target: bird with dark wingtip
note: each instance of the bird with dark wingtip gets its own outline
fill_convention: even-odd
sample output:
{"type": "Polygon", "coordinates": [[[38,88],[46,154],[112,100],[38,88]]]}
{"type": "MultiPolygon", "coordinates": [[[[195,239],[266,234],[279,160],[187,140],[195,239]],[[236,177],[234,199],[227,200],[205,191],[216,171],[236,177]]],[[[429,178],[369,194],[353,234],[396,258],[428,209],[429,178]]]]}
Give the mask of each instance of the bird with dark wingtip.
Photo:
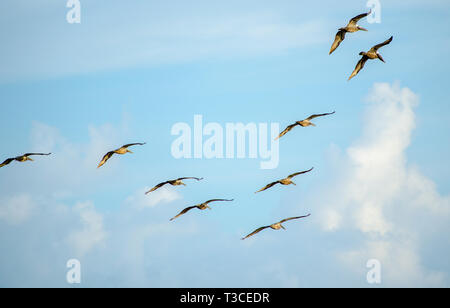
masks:
{"type": "Polygon", "coordinates": [[[266,190],[272,187],[277,184],[286,185],[296,185],[292,180],[294,177],[299,175],[311,172],[314,168],[311,168],[311,169],[304,171],[299,172],[292,174],[285,178],[271,183],[267,185],[263,188],[256,192],[254,193],[258,193],[266,190]]]}
{"type": "Polygon", "coordinates": [[[46,156],[51,155],[51,153],[28,153],[21,156],[6,159],[1,165],[0,163],[0,168],[5,166],[9,164],[13,161],[23,162],[30,161],[34,161],[28,156],[35,156],[39,155],[41,156],[45,155],[46,156]]]}
{"type": "Polygon", "coordinates": [[[288,221],[293,220],[309,217],[311,214],[309,214],[305,216],[293,217],[281,220],[281,221],[268,226],[261,227],[257,229],[243,238],[241,239],[244,240],[266,229],[270,228],[274,230],[279,230],[281,229],[286,230],[286,228],[282,225],[283,223],[288,221]]]}
{"type": "Polygon", "coordinates": [[[348,80],[350,81],[353,77],[354,77],[363,69],[365,64],[369,59],[371,60],[378,59],[383,62],[385,63],[385,61],[382,56],[378,53],[378,49],[391,43],[393,39],[392,35],[389,39],[382,43],[374,46],[367,52],[361,52],[358,54],[362,56],[362,57],[357,64],[354,70],[348,80]]]}
{"type": "Polygon", "coordinates": [[[233,199],[212,199],[200,204],[188,207],[183,210],[177,215],[169,220],[172,221],[177,218],[191,210],[195,208],[202,210],[211,209],[209,205],[209,203],[216,202],[231,202],[235,200],[233,199]]]}
{"type": "Polygon", "coordinates": [[[131,144],[127,144],[113,151],[111,151],[104,155],[102,159],[97,168],[99,168],[105,164],[114,154],[118,154],[122,155],[128,153],[134,153],[127,148],[132,146],[139,145],[144,145],[147,143],[133,143],[131,144]]]}
{"type": "Polygon", "coordinates": [[[182,185],[186,186],[186,184],[182,181],[188,179],[193,179],[199,181],[203,180],[203,178],[191,177],[183,177],[181,178],[180,178],[173,180],[166,181],[158,184],[144,194],[148,194],[166,185],[178,186],[182,185]]]}
{"type": "Polygon", "coordinates": [[[313,119],[319,117],[327,116],[330,115],[335,114],[335,111],[334,111],[330,113],[318,114],[311,115],[311,116],[303,120],[295,122],[294,124],[289,125],[286,129],[281,132],[279,136],[274,140],[276,140],[280,139],[282,137],[290,131],[295,127],[298,126],[305,127],[312,126],[316,126],[315,124],[310,121],[313,119]]]}
{"type": "Polygon", "coordinates": [[[359,20],[371,14],[371,11],[367,12],[369,13],[364,13],[357,16],[356,16],[350,20],[346,27],[342,28],[340,28],[335,37],[335,39],[332,45],[329,53],[330,55],[338,48],[341,43],[345,38],[346,33],[353,33],[359,31],[368,31],[368,30],[362,27],[357,24],[359,20]]]}

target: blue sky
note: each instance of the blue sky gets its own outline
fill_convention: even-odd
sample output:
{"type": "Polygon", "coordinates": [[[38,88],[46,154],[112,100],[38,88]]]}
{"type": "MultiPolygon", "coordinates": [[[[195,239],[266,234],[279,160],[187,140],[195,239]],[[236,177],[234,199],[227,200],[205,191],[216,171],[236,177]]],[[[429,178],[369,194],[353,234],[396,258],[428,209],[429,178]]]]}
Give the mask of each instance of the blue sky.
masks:
{"type": "Polygon", "coordinates": [[[370,31],[349,35],[332,56],[327,55],[336,31],[352,17],[367,10],[365,1],[346,1],[338,6],[332,1],[305,4],[298,1],[168,1],[81,1],[81,24],[67,24],[65,1],[15,1],[0,3],[0,82],[2,159],[32,151],[50,152],[54,154],[26,164],[14,163],[0,170],[0,286],[69,286],[65,279],[67,259],[76,258],[82,262],[82,286],[227,287],[278,287],[347,286],[366,287],[367,259],[378,258],[382,265],[382,286],[450,286],[449,231],[450,227],[449,168],[445,158],[450,156],[447,134],[450,128],[448,99],[449,7],[448,1],[381,1],[381,24],[359,23],[370,31]],[[171,156],[172,126],[179,121],[193,124],[194,115],[201,114],[205,122],[279,123],[282,127],[312,114],[335,111],[336,115],[316,120],[317,127],[294,130],[280,142],[280,164],[275,170],[260,170],[259,160],[175,159],[171,156]],[[372,60],[351,83],[346,81],[359,58],[358,53],[394,35],[394,42],[380,50],[387,64],[372,60]],[[267,231],[243,243],[239,238],[260,226],[311,212],[311,219],[287,224],[288,231],[267,231]],[[167,220],[185,207],[214,198],[235,198],[235,203],[215,206],[211,212],[192,212],[172,223],[167,220]],[[183,187],[163,189],[152,196],[144,196],[145,190],[161,181],[182,176],[200,176],[206,180],[183,187]],[[315,166],[315,171],[296,180],[297,186],[277,187],[258,196],[252,193],[272,180],[315,166]],[[134,148],[135,154],[113,157],[102,169],[95,169],[103,154],[128,142],[148,142],[144,147],[134,148]]]}

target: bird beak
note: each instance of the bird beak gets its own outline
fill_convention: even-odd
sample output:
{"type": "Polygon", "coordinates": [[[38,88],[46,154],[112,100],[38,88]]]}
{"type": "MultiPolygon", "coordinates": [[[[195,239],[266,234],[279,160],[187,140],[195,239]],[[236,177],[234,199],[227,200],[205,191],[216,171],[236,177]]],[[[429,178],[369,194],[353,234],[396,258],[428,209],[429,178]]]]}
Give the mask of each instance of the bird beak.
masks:
{"type": "Polygon", "coordinates": [[[129,153],[134,154],[132,151],[128,150],[126,151],[129,153]]]}
{"type": "Polygon", "coordinates": [[[359,30],[366,31],[367,33],[368,30],[362,27],[359,27],[359,30]]]}
{"type": "Polygon", "coordinates": [[[296,183],[292,182],[292,184],[296,186],[296,183]]]}
{"type": "Polygon", "coordinates": [[[283,226],[281,226],[283,230],[285,230],[287,229],[283,226]]]}
{"type": "Polygon", "coordinates": [[[35,161],[34,160],[28,157],[27,160],[31,161],[35,161]]]}
{"type": "Polygon", "coordinates": [[[382,56],[378,54],[378,58],[383,62],[386,63],[382,56]]]}

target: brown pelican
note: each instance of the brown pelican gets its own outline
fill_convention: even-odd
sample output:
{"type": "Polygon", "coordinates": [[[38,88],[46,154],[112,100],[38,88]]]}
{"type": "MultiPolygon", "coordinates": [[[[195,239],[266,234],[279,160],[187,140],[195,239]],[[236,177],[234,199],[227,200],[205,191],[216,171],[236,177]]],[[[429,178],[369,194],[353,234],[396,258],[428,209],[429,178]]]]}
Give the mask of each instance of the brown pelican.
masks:
{"type": "Polygon", "coordinates": [[[357,23],[359,20],[371,14],[371,10],[367,13],[361,14],[355,17],[350,20],[346,27],[342,28],[340,28],[335,37],[335,39],[331,47],[329,54],[332,54],[339,46],[344,39],[347,32],[352,33],[362,30],[363,31],[368,31],[368,30],[364,28],[359,26],[357,23]]]}
{"type": "Polygon", "coordinates": [[[311,168],[311,169],[304,171],[295,173],[290,175],[286,178],[273,182],[267,185],[263,188],[256,192],[254,193],[258,193],[260,192],[268,189],[272,187],[277,184],[286,185],[292,185],[290,184],[296,185],[292,180],[293,177],[310,172],[315,168],[311,168]]]}
{"type": "Polygon", "coordinates": [[[173,186],[178,186],[182,185],[186,186],[186,184],[182,182],[184,181],[182,180],[190,179],[194,179],[198,181],[203,180],[203,178],[189,177],[183,177],[175,180],[171,180],[164,182],[160,183],[151,189],[147,192],[144,194],[148,194],[160,188],[165,185],[169,184],[173,186]]]}
{"type": "Polygon", "coordinates": [[[354,77],[363,69],[365,64],[369,59],[371,60],[378,59],[382,61],[383,62],[385,62],[382,56],[378,53],[378,49],[382,47],[391,43],[393,39],[392,35],[389,39],[382,43],[374,46],[367,52],[362,52],[358,55],[361,55],[362,57],[357,64],[354,70],[348,80],[350,80],[354,77]]]}
{"type": "Polygon", "coordinates": [[[34,161],[28,156],[41,155],[49,155],[52,153],[43,154],[45,153],[29,153],[13,158],[9,158],[5,160],[1,165],[0,163],[0,168],[11,163],[11,162],[15,160],[19,162],[34,161]]]}
{"type": "Polygon", "coordinates": [[[176,216],[170,219],[170,221],[172,221],[182,215],[186,213],[192,209],[197,208],[197,209],[202,210],[211,209],[208,204],[212,202],[225,201],[230,202],[235,200],[233,199],[230,200],[226,199],[213,199],[203,203],[189,207],[188,207],[183,210],[176,216]]]}
{"type": "Polygon", "coordinates": [[[281,220],[281,221],[268,226],[261,227],[257,229],[242,239],[243,240],[244,240],[260,232],[265,229],[270,228],[274,230],[278,230],[282,229],[286,230],[286,228],[281,224],[283,223],[292,220],[304,218],[311,216],[309,214],[305,216],[293,217],[281,220]]]}
{"type": "Polygon", "coordinates": [[[120,148],[113,151],[111,151],[104,155],[101,162],[99,164],[97,168],[99,168],[107,162],[113,155],[114,154],[120,154],[122,155],[128,153],[133,153],[132,151],[128,150],[128,147],[136,145],[145,145],[145,143],[131,143],[133,144],[128,144],[121,147],[120,148]]]}
{"type": "Polygon", "coordinates": [[[335,111],[331,112],[333,113],[316,114],[312,115],[306,119],[302,120],[303,121],[298,121],[293,124],[288,126],[285,130],[281,132],[279,136],[274,140],[276,140],[280,138],[293,129],[294,127],[299,126],[305,127],[312,126],[316,126],[314,123],[310,122],[311,120],[315,118],[324,116],[331,115],[335,113],[335,111]]]}

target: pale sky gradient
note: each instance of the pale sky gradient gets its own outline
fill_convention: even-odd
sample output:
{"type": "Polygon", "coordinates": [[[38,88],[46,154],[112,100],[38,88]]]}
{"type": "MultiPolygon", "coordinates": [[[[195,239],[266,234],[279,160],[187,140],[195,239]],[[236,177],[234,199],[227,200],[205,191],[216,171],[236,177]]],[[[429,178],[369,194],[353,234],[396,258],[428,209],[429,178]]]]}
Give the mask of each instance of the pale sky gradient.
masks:
{"type": "Polygon", "coordinates": [[[381,24],[359,23],[370,31],[350,34],[332,56],[327,55],[337,29],[354,16],[367,10],[366,1],[325,2],[277,1],[155,1],[81,0],[81,24],[67,24],[65,1],[41,0],[9,0],[0,2],[0,99],[2,106],[0,117],[1,160],[32,151],[53,152],[51,157],[38,157],[34,163],[13,163],[0,169],[0,287],[71,287],[66,281],[66,262],[74,257],[82,262],[82,287],[374,287],[366,282],[366,261],[376,258],[382,263],[382,287],[450,287],[450,176],[448,133],[450,129],[448,96],[450,37],[450,3],[446,1],[382,1],[381,24]],[[280,164],[275,170],[259,170],[260,159],[226,160],[175,160],[171,155],[171,127],[178,122],[193,124],[194,115],[202,114],[204,122],[280,123],[282,127],[313,114],[335,111],[336,115],[315,120],[317,127],[295,129],[280,141],[280,164]],[[387,63],[372,61],[350,82],[346,81],[359,58],[358,53],[394,35],[394,41],[380,51],[387,63]],[[168,221],[182,209],[212,198],[235,198],[233,203],[213,206],[213,211],[191,212],[173,223],[168,221]],[[279,187],[255,196],[254,192],[271,181],[314,166],[312,173],[296,179],[297,186],[279,187]],[[310,213],[311,218],[286,224],[287,231],[265,231],[244,242],[239,239],[259,226],[310,213]],[[113,157],[102,169],[95,169],[104,153],[129,142],[148,142],[145,146],[133,148],[135,154],[113,157]],[[202,182],[189,182],[187,187],[166,187],[147,197],[144,192],[157,183],[182,176],[205,177],[202,182]]]}

